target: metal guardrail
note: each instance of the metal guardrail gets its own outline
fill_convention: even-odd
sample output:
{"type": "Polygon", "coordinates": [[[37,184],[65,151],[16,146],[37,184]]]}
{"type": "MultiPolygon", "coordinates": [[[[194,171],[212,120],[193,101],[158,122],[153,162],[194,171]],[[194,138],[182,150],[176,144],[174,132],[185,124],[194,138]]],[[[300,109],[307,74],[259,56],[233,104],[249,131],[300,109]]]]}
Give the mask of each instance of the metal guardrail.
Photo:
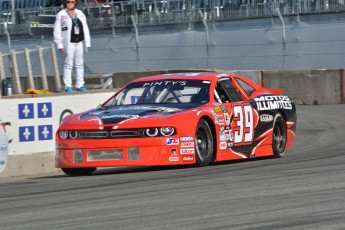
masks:
{"type": "Polygon", "coordinates": [[[35,49],[28,49],[26,48],[22,51],[18,51],[12,50],[8,53],[0,53],[0,77],[1,81],[4,79],[10,80],[14,87],[13,90],[13,94],[23,94],[22,85],[20,80],[21,74],[18,65],[17,59],[18,55],[24,55],[28,80],[28,84],[30,89],[36,89],[34,76],[32,68],[31,57],[31,53],[37,57],[39,62],[40,67],[40,71],[39,75],[41,82],[42,89],[49,89],[46,68],[46,61],[44,57],[43,52],[50,52],[52,59],[52,63],[54,63],[54,70],[55,90],[60,92],[61,88],[61,83],[59,69],[57,65],[56,48],[54,44],[51,44],[50,47],[41,47],[39,46],[35,49]],[[8,58],[7,63],[5,60],[8,58]]]}
{"type": "MultiPolygon", "coordinates": [[[[345,11],[344,0],[230,0],[146,0],[118,1],[111,1],[108,5],[100,4],[96,4],[91,0],[87,0],[78,7],[88,16],[89,25],[91,29],[113,29],[117,27],[122,27],[133,26],[132,16],[134,18],[137,26],[154,25],[173,24],[190,23],[208,21],[213,21],[236,20],[249,18],[278,16],[276,8],[278,8],[281,15],[295,15],[313,13],[336,12],[345,11]],[[199,10],[203,13],[199,15],[199,10]]],[[[55,15],[62,7],[40,7],[11,9],[0,9],[0,22],[9,22],[9,30],[11,34],[28,34],[30,17],[40,15],[55,15]]],[[[4,29],[0,26],[0,35],[4,34],[4,29]]]]}

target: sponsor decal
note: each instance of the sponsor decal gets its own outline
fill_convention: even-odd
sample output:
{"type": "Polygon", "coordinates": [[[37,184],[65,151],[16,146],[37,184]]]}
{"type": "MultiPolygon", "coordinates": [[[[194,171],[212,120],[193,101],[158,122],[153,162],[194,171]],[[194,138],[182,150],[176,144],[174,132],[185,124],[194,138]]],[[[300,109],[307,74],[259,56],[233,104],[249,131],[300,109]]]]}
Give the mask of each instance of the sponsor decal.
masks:
{"type": "Polygon", "coordinates": [[[53,32],[55,17],[52,15],[42,15],[38,16],[31,16],[30,19],[30,35],[51,35],[53,32]]]}
{"type": "Polygon", "coordinates": [[[196,143],[193,142],[181,142],[180,147],[183,148],[194,148],[194,144],[196,143]]]}
{"type": "Polygon", "coordinates": [[[183,154],[195,154],[195,149],[193,148],[186,148],[184,149],[180,149],[180,153],[183,154]]]}
{"type": "Polygon", "coordinates": [[[260,121],[265,122],[269,122],[273,121],[273,116],[268,114],[264,114],[260,115],[260,121]]]}
{"type": "Polygon", "coordinates": [[[228,149],[229,148],[233,147],[233,142],[232,141],[228,141],[227,144],[228,149]]]}
{"type": "Polygon", "coordinates": [[[215,108],[214,106],[214,110],[217,114],[218,113],[222,112],[222,110],[220,106],[216,106],[215,108]]]}
{"type": "Polygon", "coordinates": [[[228,113],[224,113],[224,117],[225,119],[226,125],[230,125],[231,121],[230,117],[228,113]]]}
{"type": "Polygon", "coordinates": [[[222,113],[218,114],[217,113],[217,118],[220,120],[224,120],[224,114],[222,113]]]}
{"type": "Polygon", "coordinates": [[[220,137],[220,141],[232,140],[232,135],[230,134],[221,134],[220,137]]]}
{"type": "Polygon", "coordinates": [[[184,156],[182,160],[185,161],[194,161],[194,156],[184,156]]]}
{"type": "Polygon", "coordinates": [[[268,96],[261,96],[253,99],[256,101],[257,105],[257,109],[260,111],[268,110],[281,109],[287,109],[291,110],[292,108],[292,102],[289,97],[285,96],[281,96],[272,95],[268,96]]]}
{"type": "Polygon", "coordinates": [[[227,142],[220,142],[220,146],[219,146],[221,150],[223,150],[227,148],[227,142]]]}
{"type": "Polygon", "coordinates": [[[160,86],[175,85],[179,85],[183,86],[186,85],[186,81],[155,81],[153,82],[145,82],[143,85],[143,87],[156,86],[160,86]]]}
{"type": "Polygon", "coordinates": [[[226,107],[227,106],[221,106],[221,109],[223,113],[227,113],[228,111],[226,107]]]}
{"type": "Polygon", "coordinates": [[[192,136],[182,136],[184,137],[180,137],[180,141],[183,142],[185,142],[194,141],[194,137],[192,136]]]}
{"type": "Polygon", "coordinates": [[[174,156],[170,156],[172,157],[169,157],[169,161],[179,161],[179,158],[174,156]]]}
{"type": "Polygon", "coordinates": [[[169,145],[179,145],[179,138],[167,138],[166,140],[166,144],[169,145]]]}
{"type": "Polygon", "coordinates": [[[139,116],[137,115],[127,115],[123,114],[119,115],[114,114],[116,115],[101,116],[101,119],[110,119],[115,118],[128,119],[133,118],[131,119],[135,118],[139,118],[139,116]]]}
{"type": "Polygon", "coordinates": [[[171,156],[169,157],[169,161],[179,161],[179,159],[177,155],[177,150],[175,149],[171,149],[171,156]]]}
{"type": "Polygon", "coordinates": [[[219,122],[217,114],[213,113],[212,113],[214,118],[215,124],[218,124],[219,122]]]}

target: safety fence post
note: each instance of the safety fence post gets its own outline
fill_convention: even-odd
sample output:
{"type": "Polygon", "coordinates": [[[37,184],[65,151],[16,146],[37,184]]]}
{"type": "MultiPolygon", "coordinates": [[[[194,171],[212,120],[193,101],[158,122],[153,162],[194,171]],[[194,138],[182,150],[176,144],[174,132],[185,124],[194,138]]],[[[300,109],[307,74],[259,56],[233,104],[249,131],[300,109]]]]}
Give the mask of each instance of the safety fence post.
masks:
{"type": "Polygon", "coordinates": [[[139,45],[138,30],[136,22],[133,15],[130,16],[133,24],[133,26],[135,30],[136,45],[136,49],[137,47],[138,49],[139,45]]]}
{"type": "Polygon", "coordinates": [[[31,64],[30,51],[27,47],[26,49],[25,47],[24,52],[26,62],[27,70],[29,82],[29,88],[35,89],[35,85],[34,80],[32,68],[31,64]]]}
{"type": "Polygon", "coordinates": [[[54,74],[55,83],[55,87],[56,91],[61,91],[61,86],[60,75],[58,66],[58,62],[56,53],[55,44],[51,43],[50,45],[52,57],[54,71],[55,75],[54,74]]]}
{"type": "Polygon", "coordinates": [[[5,70],[3,60],[3,56],[1,52],[0,53],[0,80],[4,79],[6,78],[5,74],[5,70]]]}
{"type": "Polygon", "coordinates": [[[18,65],[16,55],[16,53],[13,49],[10,53],[11,60],[13,67],[13,74],[14,80],[13,85],[14,89],[14,93],[21,94],[22,94],[22,89],[20,79],[18,65]]]}
{"type": "Polygon", "coordinates": [[[48,84],[46,70],[44,60],[43,54],[42,50],[44,50],[39,46],[37,46],[37,49],[39,61],[41,69],[41,75],[42,85],[42,89],[48,89],[48,84]]]}

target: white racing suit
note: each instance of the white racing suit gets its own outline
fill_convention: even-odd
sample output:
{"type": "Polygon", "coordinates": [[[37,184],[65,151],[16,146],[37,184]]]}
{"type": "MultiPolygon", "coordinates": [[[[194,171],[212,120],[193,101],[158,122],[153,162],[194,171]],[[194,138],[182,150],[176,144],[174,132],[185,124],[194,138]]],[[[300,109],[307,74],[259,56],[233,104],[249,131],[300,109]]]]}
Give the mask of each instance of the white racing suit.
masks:
{"type": "Polygon", "coordinates": [[[76,43],[71,43],[72,18],[69,15],[67,9],[62,9],[56,16],[54,27],[54,41],[57,45],[57,49],[63,48],[65,57],[64,60],[64,68],[63,79],[65,87],[72,87],[72,77],[73,61],[75,61],[76,75],[76,88],[81,88],[84,84],[84,60],[83,55],[84,47],[87,52],[87,48],[91,47],[91,41],[89,29],[87,23],[86,17],[81,10],[75,9],[78,20],[80,20],[83,26],[84,36],[84,41],[76,43]]]}

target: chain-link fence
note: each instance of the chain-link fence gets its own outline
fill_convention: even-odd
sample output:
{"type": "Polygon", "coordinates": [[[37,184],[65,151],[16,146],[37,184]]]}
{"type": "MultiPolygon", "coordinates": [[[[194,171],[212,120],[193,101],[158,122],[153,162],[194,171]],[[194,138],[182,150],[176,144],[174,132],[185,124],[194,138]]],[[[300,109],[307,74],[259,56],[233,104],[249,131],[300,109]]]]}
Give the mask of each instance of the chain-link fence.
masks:
{"type": "MultiPolygon", "coordinates": [[[[345,11],[344,0],[139,0],[117,1],[110,1],[109,4],[105,3],[96,4],[93,0],[87,0],[78,6],[87,15],[89,23],[91,29],[113,29],[117,27],[124,27],[133,25],[132,15],[137,26],[172,24],[189,23],[207,21],[213,21],[236,20],[248,18],[267,17],[278,16],[276,8],[283,15],[294,15],[316,13],[334,12],[345,11]],[[198,13],[201,11],[204,18],[198,13]]],[[[29,0],[16,1],[15,7],[11,6],[11,1],[7,0],[1,0],[0,9],[0,21],[9,23],[9,30],[11,34],[28,34],[30,17],[40,15],[55,15],[61,8],[61,6],[48,6],[44,7],[40,1],[30,1],[32,5],[26,4],[19,5],[19,3],[25,2],[29,2],[29,0]],[[42,5],[33,6],[35,3],[42,5]],[[7,2],[7,4],[2,3],[7,2]]],[[[4,35],[4,30],[0,27],[0,35],[4,35]]]]}

